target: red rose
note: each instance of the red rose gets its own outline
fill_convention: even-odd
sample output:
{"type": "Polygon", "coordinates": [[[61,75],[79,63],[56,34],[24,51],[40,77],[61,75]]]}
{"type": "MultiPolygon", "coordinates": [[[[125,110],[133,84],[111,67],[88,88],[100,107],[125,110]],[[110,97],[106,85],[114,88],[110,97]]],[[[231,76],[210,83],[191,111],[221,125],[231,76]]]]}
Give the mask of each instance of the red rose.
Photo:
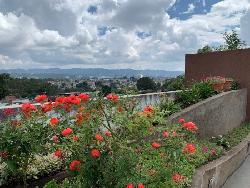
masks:
{"type": "Polygon", "coordinates": [[[145,186],[141,183],[140,182],[137,186],[137,188],[145,188],[145,186]]]}
{"type": "Polygon", "coordinates": [[[192,144],[186,144],[186,145],[183,150],[183,153],[188,153],[192,154],[196,152],[196,149],[194,145],[192,144]]]}
{"type": "Polygon", "coordinates": [[[100,151],[96,149],[92,149],[91,152],[91,156],[94,158],[99,158],[101,155],[100,151]]]}
{"type": "Polygon", "coordinates": [[[154,142],[150,145],[154,148],[157,149],[161,147],[161,146],[159,143],[155,142],[154,142]]]}
{"type": "Polygon", "coordinates": [[[107,99],[113,102],[118,102],[119,100],[119,96],[114,94],[110,94],[106,96],[107,99]]]}
{"type": "Polygon", "coordinates": [[[81,162],[79,160],[75,160],[71,162],[69,166],[71,171],[80,171],[80,166],[81,162]]]}
{"type": "Polygon", "coordinates": [[[62,136],[67,136],[72,133],[73,133],[72,129],[71,128],[67,128],[65,129],[61,132],[62,136]]]}
{"type": "Polygon", "coordinates": [[[181,118],[181,120],[180,118],[178,122],[181,124],[185,123],[185,119],[181,118]]]}
{"type": "Polygon", "coordinates": [[[106,136],[111,137],[112,135],[110,131],[106,130],[105,133],[106,136]]]}
{"type": "Polygon", "coordinates": [[[83,102],[85,102],[89,101],[89,97],[90,98],[88,94],[82,93],[78,96],[83,102]]]}
{"type": "Polygon", "coordinates": [[[47,98],[47,96],[45,95],[37,95],[39,96],[35,97],[35,101],[39,103],[44,102],[47,98]]]}
{"type": "Polygon", "coordinates": [[[133,184],[132,183],[128,183],[130,184],[127,184],[126,188],[134,188],[133,184]]]}
{"type": "Polygon", "coordinates": [[[172,175],[172,180],[176,183],[178,183],[184,180],[185,178],[185,177],[178,173],[176,173],[172,175]]]}
{"type": "Polygon", "coordinates": [[[166,138],[170,137],[169,136],[169,133],[166,131],[163,132],[163,137],[166,138]]]}
{"type": "Polygon", "coordinates": [[[54,154],[56,157],[61,158],[62,158],[62,151],[58,149],[58,150],[55,151],[54,154]]]}
{"type": "Polygon", "coordinates": [[[73,141],[76,142],[80,139],[76,136],[73,136],[73,141]]]}
{"type": "Polygon", "coordinates": [[[53,126],[57,125],[59,123],[59,119],[54,117],[50,119],[50,124],[53,126]]]}
{"type": "Polygon", "coordinates": [[[103,141],[104,139],[100,134],[96,134],[95,137],[95,139],[99,141],[103,141]]]}
{"type": "Polygon", "coordinates": [[[183,126],[184,129],[194,132],[198,130],[197,126],[192,122],[186,122],[188,123],[184,123],[183,126]]]}

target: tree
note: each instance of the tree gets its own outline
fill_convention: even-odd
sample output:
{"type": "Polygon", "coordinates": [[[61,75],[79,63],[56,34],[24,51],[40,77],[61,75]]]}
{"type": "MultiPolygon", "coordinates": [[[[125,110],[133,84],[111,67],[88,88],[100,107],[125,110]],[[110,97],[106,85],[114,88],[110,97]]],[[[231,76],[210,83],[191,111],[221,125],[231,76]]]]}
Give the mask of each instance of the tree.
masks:
{"type": "Polygon", "coordinates": [[[149,90],[154,91],[156,88],[156,83],[153,81],[154,80],[148,77],[142,77],[144,78],[140,78],[139,81],[138,79],[136,85],[138,90],[142,90],[141,91],[145,90],[149,90]]]}
{"type": "Polygon", "coordinates": [[[199,51],[196,53],[204,53],[213,52],[213,48],[208,45],[207,45],[202,48],[197,50],[199,51]]]}
{"type": "Polygon", "coordinates": [[[85,82],[82,82],[76,85],[76,88],[78,88],[85,91],[86,92],[92,91],[92,90],[88,84],[88,83],[84,81],[85,82]]]}
{"type": "Polygon", "coordinates": [[[10,75],[5,73],[4,74],[0,74],[0,99],[1,99],[8,95],[7,82],[6,82],[9,78],[10,80],[10,75]]]}
{"type": "Polygon", "coordinates": [[[102,85],[101,91],[100,95],[101,93],[101,96],[106,96],[112,92],[111,87],[110,87],[106,85],[104,85],[103,87],[102,85]]]}
{"type": "Polygon", "coordinates": [[[183,75],[181,76],[176,77],[178,78],[173,78],[165,80],[165,81],[162,87],[162,90],[166,91],[170,91],[183,90],[185,88],[184,81],[184,77],[183,75]]]}
{"type": "Polygon", "coordinates": [[[225,41],[225,49],[228,50],[232,50],[241,49],[245,47],[246,46],[246,42],[241,40],[239,36],[236,31],[232,30],[232,32],[228,33],[226,31],[223,35],[223,37],[225,41]]]}

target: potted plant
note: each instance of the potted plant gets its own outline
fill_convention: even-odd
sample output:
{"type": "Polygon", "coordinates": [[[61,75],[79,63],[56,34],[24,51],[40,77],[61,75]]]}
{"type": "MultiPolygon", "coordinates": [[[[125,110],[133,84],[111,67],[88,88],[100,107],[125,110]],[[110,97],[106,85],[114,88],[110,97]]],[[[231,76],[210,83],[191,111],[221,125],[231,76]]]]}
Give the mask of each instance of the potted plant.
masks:
{"type": "Polygon", "coordinates": [[[224,86],[224,91],[228,91],[231,90],[232,85],[234,80],[231,78],[227,78],[225,83],[224,86]]]}
{"type": "Polygon", "coordinates": [[[214,76],[216,77],[208,77],[204,80],[210,82],[212,87],[215,91],[220,92],[224,91],[224,86],[226,82],[226,79],[224,77],[218,76],[214,76]]]}

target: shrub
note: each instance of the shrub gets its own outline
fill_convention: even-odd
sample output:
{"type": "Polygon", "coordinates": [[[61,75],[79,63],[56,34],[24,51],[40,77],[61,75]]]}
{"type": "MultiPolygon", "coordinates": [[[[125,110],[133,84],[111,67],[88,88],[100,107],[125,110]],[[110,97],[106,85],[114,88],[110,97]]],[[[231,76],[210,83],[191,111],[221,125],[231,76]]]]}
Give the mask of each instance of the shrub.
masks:
{"type": "Polygon", "coordinates": [[[176,102],[179,103],[182,108],[185,108],[200,101],[210,97],[216,94],[216,93],[211,86],[209,82],[197,82],[199,83],[195,83],[190,89],[186,90],[184,90],[176,94],[176,102]]]}

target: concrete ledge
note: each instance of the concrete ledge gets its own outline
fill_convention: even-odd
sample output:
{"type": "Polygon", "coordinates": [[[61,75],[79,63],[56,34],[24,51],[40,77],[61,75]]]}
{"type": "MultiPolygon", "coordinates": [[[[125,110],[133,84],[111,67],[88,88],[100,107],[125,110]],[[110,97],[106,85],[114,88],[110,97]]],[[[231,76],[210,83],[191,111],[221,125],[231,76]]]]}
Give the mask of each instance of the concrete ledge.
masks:
{"type": "Polygon", "coordinates": [[[173,123],[177,123],[180,118],[184,118],[188,121],[192,121],[196,123],[199,129],[198,133],[200,138],[205,138],[215,136],[228,134],[231,130],[239,126],[245,121],[246,115],[247,93],[247,89],[243,89],[239,90],[236,90],[222,93],[207,99],[191,106],[169,117],[169,121],[173,123]]]}
{"type": "Polygon", "coordinates": [[[224,185],[224,184],[228,178],[229,177],[238,169],[245,160],[246,158],[250,153],[249,149],[250,143],[250,133],[240,144],[234,147],[229,151],[224,154],[223,156],[218,159],[211,162],[197,169],[194,174],[191,188],[219,188],[224,185]]]}

